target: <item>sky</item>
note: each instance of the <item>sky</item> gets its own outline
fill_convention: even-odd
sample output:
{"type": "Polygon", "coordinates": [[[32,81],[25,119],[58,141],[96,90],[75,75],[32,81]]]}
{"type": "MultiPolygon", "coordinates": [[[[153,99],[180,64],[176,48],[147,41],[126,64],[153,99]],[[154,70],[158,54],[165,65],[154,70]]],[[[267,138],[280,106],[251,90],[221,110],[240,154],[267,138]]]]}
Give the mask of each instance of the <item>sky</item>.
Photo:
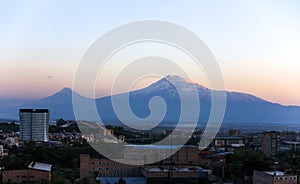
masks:
{"type": "MultiPolygon", "coordinates": [[[[0,6],[0,98],[40,98],[48,96],[64,87],[72,87],[74,75],[82,57],[91,44],[102,35],[114,28],[127,23],[144,20],[158,20],[171,22],[183,26],[199,36],[204,41],[216,58],[223,74],[226,90],[250,93],[264,99],[286,105],[300,105],[300,11],[300,2],[296,0],[258,0],[198,1],[155,0],[147,1],[134,0],[128,1],[79,1],[63,0],[45,1],[41,0],[31,1],[6,1],[2,0],[0,6]]],[[[97,97],[108,95],[107,84],[95,87],[97,97]]],[[[150,78],[139,84],[137,88],[143,87],[158,79],[150,78]]],[[[204,79],[196,77],[192,80],[205,85],[209,85],[204,79]]],[[[168,50],[174,58],[179,54],[172,48],[163,48],[168,50]]],[[[141,52],[136,46],[136,50],[132,49],[128,53],[134,54],[135,50],[141,52]]],[[[122,63],[122,58],[117,61],[122,63]]],[[[180,61],[184,65],[186,61],[180,61]]]]}

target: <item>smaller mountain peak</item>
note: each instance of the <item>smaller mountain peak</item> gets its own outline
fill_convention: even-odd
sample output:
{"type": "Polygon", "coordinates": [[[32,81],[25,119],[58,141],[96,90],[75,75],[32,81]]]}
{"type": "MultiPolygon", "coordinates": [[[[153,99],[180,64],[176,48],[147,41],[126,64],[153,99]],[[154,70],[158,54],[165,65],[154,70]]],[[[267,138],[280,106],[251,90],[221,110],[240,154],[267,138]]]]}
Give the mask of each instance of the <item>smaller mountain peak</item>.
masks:
{"type": "Polygon", "coordinates": [[[72,89],[68,87],[65,87],[59,91],[63,92],[72,92],[72,89]]]}
{"type": "Polygon", "coordinates": [[[71,88],[65,87],[58,92],[55,94],[58,94],[62,96],[71,96],[73,91],[72,90],[71,88]]]}

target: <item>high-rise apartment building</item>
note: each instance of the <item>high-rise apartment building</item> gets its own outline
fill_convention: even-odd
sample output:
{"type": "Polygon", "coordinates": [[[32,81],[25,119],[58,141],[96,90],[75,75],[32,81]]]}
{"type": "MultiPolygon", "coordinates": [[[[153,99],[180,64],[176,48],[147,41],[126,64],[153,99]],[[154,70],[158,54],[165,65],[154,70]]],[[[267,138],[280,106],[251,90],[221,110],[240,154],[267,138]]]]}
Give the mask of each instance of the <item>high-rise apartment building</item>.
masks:
{"type": "Polygon", "coordinates": [[[30,140],[38,142],[40,142],[44,141],[44,142],[48,141],[49,120],[49,110],[47,109],[20,109],[19,111],[20,125],[20,139],[23,140],[30,140]]]}
{"type": "Polygon", "coordinates": [[[267,156],[275,156],[278,152],[280,148],[280,136],[279,132],[273,131],[269,131],[271,132],[265,132],[263,133],[262,150],[267,156]]]}

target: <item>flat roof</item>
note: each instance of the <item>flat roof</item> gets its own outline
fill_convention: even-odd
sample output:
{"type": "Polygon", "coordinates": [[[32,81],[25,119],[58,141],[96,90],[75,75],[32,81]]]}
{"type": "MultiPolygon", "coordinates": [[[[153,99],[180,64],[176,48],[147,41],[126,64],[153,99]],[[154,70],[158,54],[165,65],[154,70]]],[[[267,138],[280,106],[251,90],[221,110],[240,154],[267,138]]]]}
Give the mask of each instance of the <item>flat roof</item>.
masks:
{"type": "Polygon", "coordinates": [[[178,167],[171,169],[166,168],[152,167],[143,168],[146,170],[146,171],[151,172],[167,172],[171,171],[176,172],[189,172],[200,171],[204,171],[202,167],[197,167],[193,168],[187,167],[178,167]]]}
{"type": "Polygon", "coordinates": [[[180,147],[187,148],[198,148],[197,146],[193,145],[186,145],[182,146],[178,145],[125,145],[126,147],[130,147],[138,149],[179,149],[180,147]]]}
{"type": "MultiPolygon", "coordinates": [[[[126,182],[126,184],[146,184],[146,178],[142,177],[122,177],[126,182]]],[[[102,183],[118,183],[118,182],[120,178],[121,177],[97,177],[96,180],[101,182],[102,183]]]]}
{"type": "Polygon", "coordinates": [[[223,152],[219,153],[216,153],[208,155],[206,156],[208,157],[212,157],[223,156],[231,154],[233,154],[233,152],[223,152]]]}
{"type": "Polygon", "coordinates": [[[218,140],[242,140],[243,138],[242,137],[228,136],[219,136],[221,137],[216,137],[213,139],[218,140]]]}
{"type": "Polygon", "coordinates": [[[280,176],[284,176],[285,173],[281,171],[264,171],[265,174],[272,175],[280,176]]]}
{"type": "Polygon", "coordinates": [[[40,163],[38,162],[31,162],[28,166],[29,169],[33,169],[45,171],[49,171],[50,173],[52,166],[51,164],[40,163]]]}
{"type": "Polygon", "coordinates": [[[296,141],[283,141],[283,143],[290,144],[300,144],[300,142],[296,141]]]}
{"type": "Polygon", "coordinates": [[[24,112],[39,113],[47,113],[50,111],[47,109],[19,109],[19,112],[24,112]]]}

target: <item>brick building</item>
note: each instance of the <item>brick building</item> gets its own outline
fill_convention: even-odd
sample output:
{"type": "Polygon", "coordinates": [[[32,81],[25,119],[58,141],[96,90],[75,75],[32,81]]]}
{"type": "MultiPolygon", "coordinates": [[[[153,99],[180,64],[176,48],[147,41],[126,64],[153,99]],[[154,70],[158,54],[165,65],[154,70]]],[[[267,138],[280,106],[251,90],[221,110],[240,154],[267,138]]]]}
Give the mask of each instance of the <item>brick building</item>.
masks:
{"type": "MultiPolygon", "coordinates": [[[[141,165],[144,165],[145,161],[150,161],[146,159],[159,159],[159,156],[163,158],[167,155],[174,149],[178,149],[178,147],[172,146],[133,145],[134,146],[125,146],[123,158],[117,159],[113,161],[109,159],[101,157],[102,158],[93,158],[89,155],[85,154],[80,155],[80,178],[86,178],[98,176],[113,177],[137,176],[141,174],[140,171],[141,165]],[[117,162],[118,160],[123,163],[117,162]],[[122,164],[127,163],[129,164],[122,164]]],[[[190,145],[181,147],[176,153],[171,156],[163,160],[158,163],[154,163],[154,165],[175,165],[194,166],[198,165],[199,159],[198,150],[197,146],[188,146],[190,145]]]]}
{"type": "Polygon", "coordinates": [[[105,158],[91,158],[90,155],[86,154],[81,154],[80,157],[80,178],[87,178],[99,176],[112,177],[117,177],[134,176],[134,166],[132,165],[128,165],[105,158]]]}
{"type": "Polygon", "coordinates": [[[260,171],[254,170],[253,175],[253,184],[297,184],[297,175],[292,174],[288,174],[284,172],[278,171],[260,171]]]}
{"type": "Polygon", "coordinates": [[[175,167],[171,168],[157,167],[144,167],[142,170],[142,174],[147,178],[166,178],[170,177],[177,178],[199,178],[200,176],[207,177],[208,171],[204,171],[202,168],[198,167],[175,167]]]}
{"type": "Polygon", "coordinates": [[[50,181],[51,179],[51,171],[52,165],[42,163],[32,162],[31,163],[22,167],[18,167],[17,169],[9,168],[3,170],[2,173],[2,183],[18,183],[31,182],[38,181],[42,179],[44,179],[50,181]]]}
{"type": "Polygon", "coordinates": [[[198,147],[196,146],[190,145],[186,145],[180,148],[178,146],[162,145],[128,145],[130,146],[125,146],[124,155],[125,159],[130,161],[134,164],[144,165],[144,163],[154,163],[158,160],[162,160],[161,164],[189,165],[197,165],[199,157],[198,152],[198,147]],[[175,152],[174,154],[171,155],[172,152],[175,152]],[[179,149],[176,153],[175,151],[178,149],[179,149]]]}
{"type": "Polygon", "coordinates": [[[146,179],[147,177],[147,183],[152,184],[158,184],[171,183],[175,184],[188,183],[206,183],[209,175],[210,171],[202,169],[201,167],[188,167],[178,166],[158,167],[146,166],[142,168],[142,174],[146,179]]]}

